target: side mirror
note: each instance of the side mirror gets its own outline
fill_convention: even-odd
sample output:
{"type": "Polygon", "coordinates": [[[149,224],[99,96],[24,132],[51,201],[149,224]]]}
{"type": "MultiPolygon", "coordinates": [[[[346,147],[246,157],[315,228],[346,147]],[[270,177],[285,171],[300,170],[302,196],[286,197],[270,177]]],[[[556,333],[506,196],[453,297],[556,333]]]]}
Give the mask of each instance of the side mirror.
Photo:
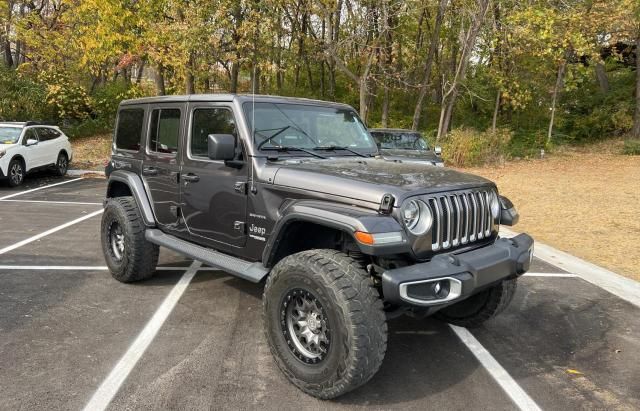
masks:
{"type": "Polygon", "coordinates": [[[31,146],[36,145],[38,144],[38,140],[34,139],[28,139],[26,142],[26,146],[31,146]]]}
{"type": "Polygon", "coordinates": [[[228,161],[235,159],[235,136],[228,134],[212,134],[208,136],[208,156],[211,160],[228,161]]]}
{"type": "Polygon", "coordinates": [[[442,152],[442,150],[441,146],[435,146],[434,148],[434,152],[437,156],[441,156],[442,152]]]}
{"type": "Polygon", "coordinates": [[[500,216],[500,224],[508,226],[513,226],[518,223],[519,219],[519,214],[511,201],[507,197],[500,195],[499,200],[501,209],[500,216]]]}

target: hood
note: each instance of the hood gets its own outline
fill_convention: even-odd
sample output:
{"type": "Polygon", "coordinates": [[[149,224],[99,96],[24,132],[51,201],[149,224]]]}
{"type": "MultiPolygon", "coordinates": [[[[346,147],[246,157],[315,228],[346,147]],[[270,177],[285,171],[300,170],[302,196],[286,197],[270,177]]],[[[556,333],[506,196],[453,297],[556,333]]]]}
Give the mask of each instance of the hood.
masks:
{"type": "Polygon", "coordinates": [[[273,180],[274,184],[300,189],[336,195],[375,203],[379,203],[385,193],[394,194],[399,204],[408,196],[452,190],[456,190],[489,185],[493,186],[492,182],[481,177],[456,171],[448,168],[435,167],[428,163],[404,163],[378,158],[341,157],[326,159],[304,159],[280,161],[271,165],[278,167],[273,180]]]}
{"type": "Polygon", "coordinates": [[[386,159],[391,160],[420,161],[424,161],[432,163],[439,163],[443,161],[440,157],[436,155],[433,151],[429,150],[418,150],[396,149],[380,149],[381,155],[386,159]]]}
{"type": "Polygon", "coordinates": [[[15,144],[0,144],[0,152],[5,152],[11,148],[17,145],[15,144]]]}

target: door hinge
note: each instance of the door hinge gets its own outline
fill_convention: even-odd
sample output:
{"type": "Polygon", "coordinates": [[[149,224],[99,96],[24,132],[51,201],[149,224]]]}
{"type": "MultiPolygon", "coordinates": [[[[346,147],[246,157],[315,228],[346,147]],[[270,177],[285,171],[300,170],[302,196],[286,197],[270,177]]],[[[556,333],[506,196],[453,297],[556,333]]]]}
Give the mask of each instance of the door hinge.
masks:
{"type": "Polygon", "coordinates": [[[237,193],[246,194],[247,194],[247,189],[246,191],[247,185],[247,183],[245,182],[236,182],[234,185],[234,189],[237,193]]]}
{"type": "Polygon", "coordinates": [[[239,221],[235,221],[234,224],[234,230],[236,230],[244,232],[245,224],[245,222],[239,221]]]}

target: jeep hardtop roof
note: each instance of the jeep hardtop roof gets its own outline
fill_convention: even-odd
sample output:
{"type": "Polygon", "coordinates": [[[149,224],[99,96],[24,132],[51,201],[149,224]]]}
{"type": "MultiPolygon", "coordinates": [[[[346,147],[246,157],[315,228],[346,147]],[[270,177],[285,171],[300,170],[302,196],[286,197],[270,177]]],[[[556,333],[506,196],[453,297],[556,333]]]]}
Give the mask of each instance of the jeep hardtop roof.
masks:
{"type": "Polygon", "coordinates": [[[237,102],[241,103],[254,101],[257,102],[305,104],[328,106],[344,108],[352,108],[346,104],[327,101],[302,98],[288,97],[265,95],[239,94],[230,94],[216,93],[213,94],[172,95],[168,96],[147,97],[122,101],[120,105],[146,104],[180,102],[237,102]]]}

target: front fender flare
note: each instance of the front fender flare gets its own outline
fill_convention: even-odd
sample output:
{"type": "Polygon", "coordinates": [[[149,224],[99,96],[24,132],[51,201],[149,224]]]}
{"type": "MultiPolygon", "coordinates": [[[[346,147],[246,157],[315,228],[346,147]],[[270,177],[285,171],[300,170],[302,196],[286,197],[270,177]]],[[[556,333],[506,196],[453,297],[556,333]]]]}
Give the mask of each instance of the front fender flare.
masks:
{"type": "Polygon", "coordinates": [[[288,226],[293,223],[302,221],[313,223],[342,231],[352,237],[362,253],[370,255],[381,255],[398,254],[410,252],[410,246],[406,240],[402,243],[379,245],[366,245],[355,240],[354,233],[360,231],[372,233],[402,232],[404,237],[404,231],[398,222],[389,215],[382,215],[376,211],[354,206],[337,204],[325,201],[311,200],[299,200],[289,204],[278,213],[282,216],[277,220],[263,252],[263,261],[267,267],[271,266],[277,250],[284,239],[284,235],[288,226]]]}

